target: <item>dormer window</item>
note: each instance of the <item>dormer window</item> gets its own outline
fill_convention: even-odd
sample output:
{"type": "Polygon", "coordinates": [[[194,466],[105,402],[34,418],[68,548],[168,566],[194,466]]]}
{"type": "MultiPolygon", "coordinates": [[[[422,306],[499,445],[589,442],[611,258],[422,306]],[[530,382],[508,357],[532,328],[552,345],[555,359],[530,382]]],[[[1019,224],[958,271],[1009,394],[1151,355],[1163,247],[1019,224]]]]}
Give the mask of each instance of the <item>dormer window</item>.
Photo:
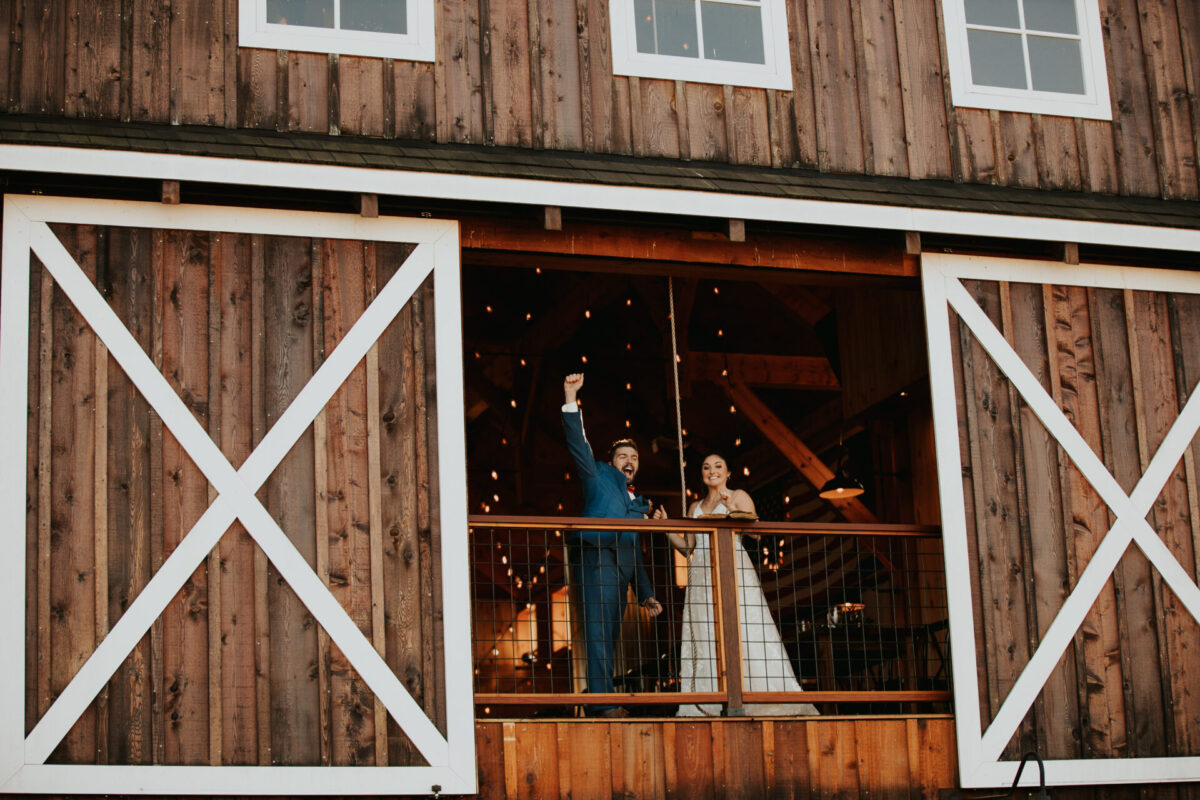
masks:
{"type": "Polygon", "coordinates": [[[379,57],[419,61],[434,61],[434,0],[239,0],[239,46],[379,57]]]}
{"type": "Polygon", "coordinates": [[[785,3],[780,0],[610,0],[613,55],[613,70],[615,74],[790,90],[792,84],[785,3]]]}
{"type": "Polygon", "coordinates": [[[959,106],[1111,120],[1101,25],[1097,0],[943,0],[953,103],[959,106]]]}

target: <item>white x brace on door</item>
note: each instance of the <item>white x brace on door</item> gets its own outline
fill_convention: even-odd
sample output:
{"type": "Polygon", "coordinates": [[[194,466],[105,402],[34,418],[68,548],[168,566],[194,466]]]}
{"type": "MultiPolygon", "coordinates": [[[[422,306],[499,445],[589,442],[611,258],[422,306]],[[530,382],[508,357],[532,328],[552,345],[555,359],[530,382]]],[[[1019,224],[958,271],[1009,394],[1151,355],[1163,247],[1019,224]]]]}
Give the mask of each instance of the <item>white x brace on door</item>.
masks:
{"type": "Polygon", "coordinates": [[[454,222],[281,211],[17,196],[5,196],[0,307],[0,369],[5,389],[0,394],[0,514],[7,522],[0,535],[7,557],[0,560],[0,734],[0,792],[208,794],[428,794],[435,785],[447,793],[474,793],[476,776],[470,661],[454,654],[469,652],[466,505],[462,392],[458,231],[454,222]],[[45,761],[117,668],[235,519],[241,523],[429,764],[410,767],[46,765],[45,761]],[[24,552],[25,463],[30,267],[34,253],[218,494],[29,734],[25,736],[25,564],[17,554],[24,552]],[[48,222],[412,243],[414,250],[243,463],[236,471],[49,227],[48,222]],[[255,496],[257,491],[429,274],[434,281],[443,593],[447,733],[444,737],[255,496]]]}
{"type": "MultiPolygon", "coordinates": [[[[921,257],[944,540],[960,774],[964,788],[1011,785],[1018,764],[1000,757],[1130,544],[1136,544],[1192,617],[1200,620],[1200,589],[1145,518],[1200,427],[1200,392],[1193,392],[1132,491],[1128,495],[962,283],[962,279],[1193,294],[1200,294],[1200,274],[1180,271],[1065,265],[1007,259],[928,254],[921,257]],[[981,722],[971,579],[974,566],[969,559],[952,342],[951,310],[957,315],[1116,518],[986,729],[981,722]]],[[[1200,780],[1200,757],[1054,759],[1045,763],[1047,784],[1071,785],[1200,780]]],[[[1028,768],[1021,785],[1029,785],[1028,768]]]]}

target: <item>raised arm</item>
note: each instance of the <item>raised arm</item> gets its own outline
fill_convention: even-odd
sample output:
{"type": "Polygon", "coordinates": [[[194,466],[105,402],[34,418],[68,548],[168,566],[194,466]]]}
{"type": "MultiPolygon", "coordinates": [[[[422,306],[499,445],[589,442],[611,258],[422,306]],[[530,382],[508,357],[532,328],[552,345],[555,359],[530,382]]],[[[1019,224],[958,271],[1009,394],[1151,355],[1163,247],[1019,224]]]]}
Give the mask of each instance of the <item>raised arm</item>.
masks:
{"type": "Polygon", "coordinates": [[[581,413],[576,405],[578,390],[582,387],[584,378],[583,373],[576,373],[567,376],[564,381],[564,406],[562,416],[565,436],[568,450],[576,464],[580,477],[589,477],[598,473],[596,461],[591,447],[587,440],[584,432],[581,413]]]}

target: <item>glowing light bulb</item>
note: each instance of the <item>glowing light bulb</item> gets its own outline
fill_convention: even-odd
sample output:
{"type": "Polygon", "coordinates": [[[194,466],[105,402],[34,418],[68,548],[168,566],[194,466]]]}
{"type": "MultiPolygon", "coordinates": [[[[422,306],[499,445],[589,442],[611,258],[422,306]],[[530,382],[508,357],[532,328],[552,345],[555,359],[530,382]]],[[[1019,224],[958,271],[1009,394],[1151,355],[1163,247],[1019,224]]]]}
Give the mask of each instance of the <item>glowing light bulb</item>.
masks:
{"type": "Polygon", "coordinates": [[[535,269],[535,273],[539,275],[542,274],[542,271],[540,267],[536,268],[535,269]]]}
{"type": "Polygon", "coordinates": [[[718,337],[723,337],[723,329],[718,329],[717,333],[718,337]]]}
{"type": "Polygon", "coordinates": [[[631,390],[631,383],[627,382],[625,386],[626,390],[629,391],[631,390]]]}
{"type": "Polygon", "coordinates": [[[731,404],[730,409],[730,413],[732,414],[736,414],[736,406],[731,404]]]}
{"type": "Polygon", "coordinates": [[[509,564],[508,563],[508,556],[506,555],[502,555],[501,559],[501,563],[505,565],[509,564]]]}
{"type": "Polygon", "coordinates": [[[526,321],[530,321],[532,316],[531,313],[526,313],[525,317],[526,321]]]}
{"type": "Polygon", "coordinates": [[[513,398],[510,402],[511,407],[515,409],[517,406],[517,401],[513,398]]]}
{"type": "Polygon", "coordinates": [[[491,473],[491,478],[494,480],[498,480],[498,473],[496,470],[492,470],[491,473]]]}
{"type": "Polygon", "coordinates": [[[632,302],[631,298],[627,298],[626,301],[626,306],[631,308],[632,302]]]}
{"type": "Polygon", "coordinates": [[[584,315],[586,319],[590,319],[591,315],[590,308],[589,310],[585,310],[585,311],[584,315]]]}
{"type": "Polygon", "coordinates": [[[714,286],[713,289],[713,293],[716,295],[720,294],[719,293],[719,287],[714,286]]]}
{"type": "Polygon", "coordinates": [[[493,494],[493,501],[498,503],[500,500],[500,496],[497,494],[493,494]]]}
{"type": "Polygon", "coordinates": [[[526,360],[523,358],[519,360],[520,366],[525,367],[527,364],[526,360]]]}
{"type": "Polygon", "coordinates": [[[744,466],[743,471],[744,476],[748,477],[750,475],[750,471],[749,467],[745,467],[744,466]]]}
{"type": "Polygon", "coordinates": [[[790,503],[791,499],[790,496],[785,495],[784,500],[785,505],[790,503]]]}
{"type": "Polygon", "coordinates": [[[491,313],[493,312],[493,308],[491,305],[487,305],[486,308],[487,313],[491,313]]]}
{"type": "Polygon", "coordinates": [[[742,442],[741,438],[737,437],[735,440],[735,447],[740,447],[742,442]]]}
{"type": "Polygon", "coordinates": [[[473,354],[476,359],[480,359],[481,358],[481,354],[477,351],[473,354]]]}
{"type": "Polygon", "coordinates": [[[581,361],[583,364],[587,364],[588,360],[586,356],[581,356],[581,361]]]}
{"type": "Polygon", "coordinates": [[[625,426],[627,429],[631,428],[631,424],[630,420],[626,419],[625,422],[625,426]]]}

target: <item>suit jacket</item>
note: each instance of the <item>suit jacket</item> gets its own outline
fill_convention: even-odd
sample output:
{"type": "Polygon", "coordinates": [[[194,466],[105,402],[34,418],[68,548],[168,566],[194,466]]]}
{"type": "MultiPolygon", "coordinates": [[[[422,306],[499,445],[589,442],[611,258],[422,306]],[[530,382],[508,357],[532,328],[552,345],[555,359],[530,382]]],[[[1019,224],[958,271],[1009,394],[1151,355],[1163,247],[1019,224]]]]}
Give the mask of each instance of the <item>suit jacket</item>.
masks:
{"type": "MultiPolygon", "coordinates": [[[[650,502],[640,494],[630,498],[624,474],[610,463],[597,461],[583,431],[583,411],[563,411],[563,430],[566,434],[566,448],[570,452],[583,485],[583,511],[580,516],[610,519],[640,519],[650,512],[650,502]]],[[[637,547],[637,535],[631,531],[605,530],[581,530],[568,539],[600,547],[637,547]]]]}

